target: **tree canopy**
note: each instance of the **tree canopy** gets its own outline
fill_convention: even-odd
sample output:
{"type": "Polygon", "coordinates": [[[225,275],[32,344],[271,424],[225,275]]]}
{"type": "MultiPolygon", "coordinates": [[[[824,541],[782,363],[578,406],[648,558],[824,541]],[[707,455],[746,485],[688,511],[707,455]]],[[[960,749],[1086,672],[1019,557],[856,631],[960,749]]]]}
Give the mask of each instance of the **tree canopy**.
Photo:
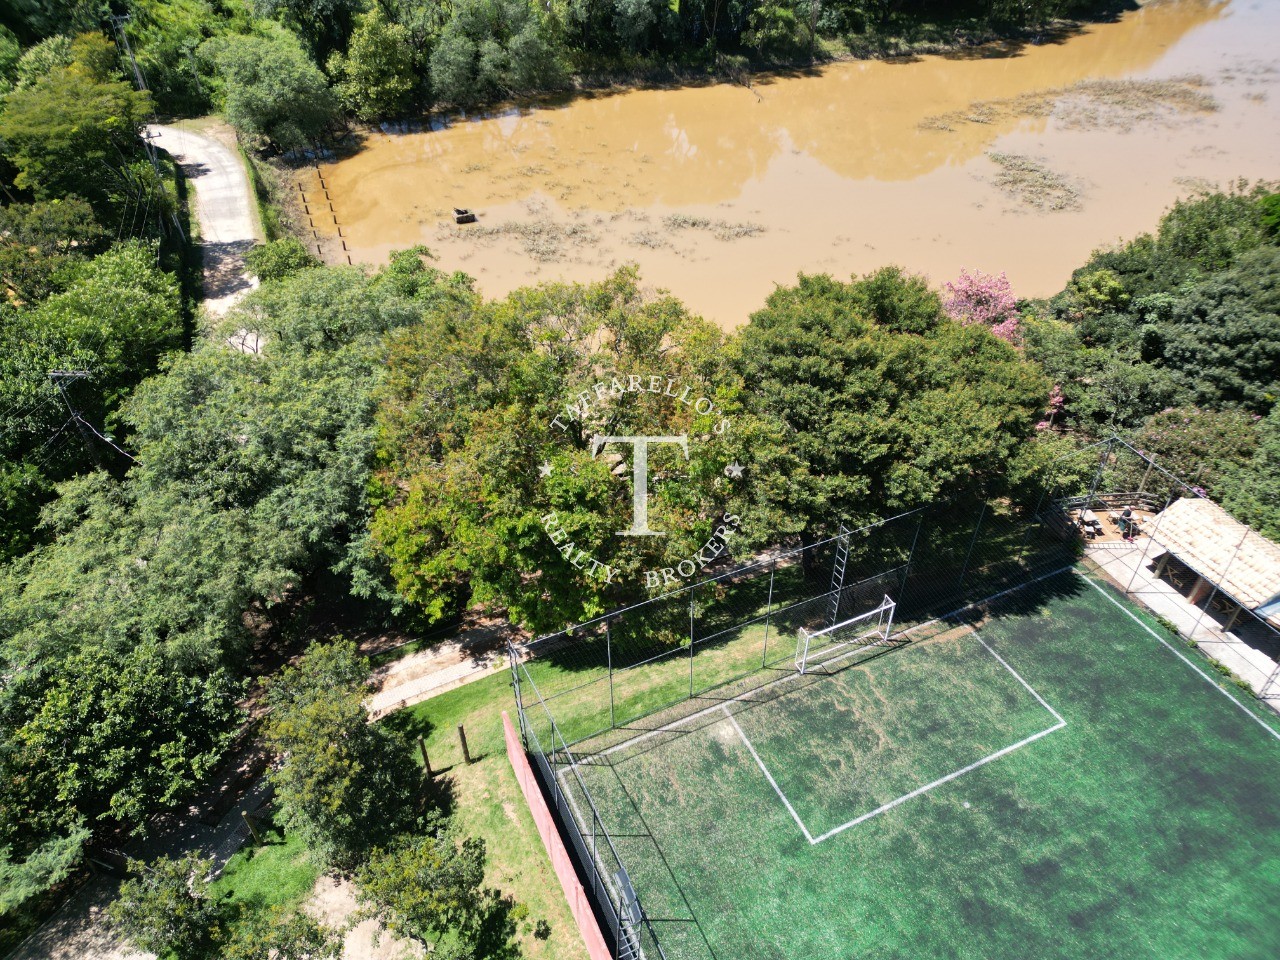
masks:
{"type": "Polygon", "coordinates": [[[213,62],[220,85],[223,107],[228,121],[243,135],[262,140],[283,150],[307,147],[317,140],[334,117],[337,105],[324,77],[291,33],[283,31],[270,36],[233,35],[214,38],[201,47],[201,54],[213,62]]]}

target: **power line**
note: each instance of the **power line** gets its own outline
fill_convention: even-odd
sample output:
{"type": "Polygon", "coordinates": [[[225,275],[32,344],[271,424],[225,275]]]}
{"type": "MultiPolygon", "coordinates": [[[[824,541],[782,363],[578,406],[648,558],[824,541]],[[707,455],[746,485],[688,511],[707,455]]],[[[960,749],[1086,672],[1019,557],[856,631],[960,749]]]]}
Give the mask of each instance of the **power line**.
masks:
{"type": "Polygon", "coordinates": [[[66,390],[66,384],[91,377],[91,370],[51,370],[48,376],[58,390],[70,414],[70,420],[75,423],[85,445],[100,467],[102,464],[94,438],[102,441],[130,461],[136,463],[137,459],[127,453],[88,422],[72,404],[66,390]]]}
{"type": "MultiPolygon", "coordinates": [[[[141,69],[138,64],[127,35],[123,25],[132,19],[128,14],[108,16],[114,31],[130,62],[136,85],[140,92],[150,92],[141,69]]],[[[167,199],[167,191],[156,154],[156,149],[150,141],[148,133],[144,131],[142,137],[145,151],[156,175],[158,188],[167,199]]],[[[175,229],[183,242],[187,239],[178,217],[175,205],[170,213],[175,229]]],[[[155,112],[153,103],[152,122],[158,122],[158,117],[155,112]]]]}

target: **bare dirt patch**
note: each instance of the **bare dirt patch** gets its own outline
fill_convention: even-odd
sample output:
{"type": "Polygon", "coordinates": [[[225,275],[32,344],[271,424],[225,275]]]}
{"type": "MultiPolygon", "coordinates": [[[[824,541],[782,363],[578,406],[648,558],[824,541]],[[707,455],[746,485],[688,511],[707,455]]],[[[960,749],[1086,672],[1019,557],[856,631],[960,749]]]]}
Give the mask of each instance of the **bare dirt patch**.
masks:
{"type": "Polygon", "coordinates": [[[427,955],[421,946],[401,939],[381,928],[374,919],[360,919],[353,885],[346,879],[326,875],[320,877],[304,909],[319,921],[344,930],[343,960],[416,960],[427,955]]]}

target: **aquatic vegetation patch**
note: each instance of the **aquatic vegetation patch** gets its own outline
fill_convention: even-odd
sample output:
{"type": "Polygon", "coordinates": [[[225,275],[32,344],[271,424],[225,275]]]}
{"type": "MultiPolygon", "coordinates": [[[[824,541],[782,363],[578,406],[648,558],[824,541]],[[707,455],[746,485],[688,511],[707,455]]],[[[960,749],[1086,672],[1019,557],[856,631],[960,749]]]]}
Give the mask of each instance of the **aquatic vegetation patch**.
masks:
{"type": "Polygon", "coordinates": [[[1077,186],[1067,177],[1048,168],[1042,161],[1028,156],[991,152],[986,155],[998,166],[998,172],[991,182],[998,188],[1024,205],[1045,211],[1077,210],[1082,207],[1081,193],[1077,186]]]}
{"type": "Polygon", "coordinates": [[[918,124],[923,130],[953,131],[968,123],[991,123],[1005,119],[1053,117],[1069,127],[1084,129],[1129,129],[1140,123],[1169,123],[1186,116],[1212,112],[1218,109],[1218,101],[1209,90],[1210,83],[1199,74],[1163,79],[1090,79],[1065,87],[1036,91],[1009,98],[974,102],[962,110],[927,117],[918,124]]]}
{"type": "Polygon", "coordinates": [[[691,216],[682,214],[676,214],[663,217],[663,224],[670,230],[696,229],[708,232],[720,240],[730,240],[746,238],[764,233],[766,229],[763,225],[750,222],[730,222],[722,220],[691,216]]]}

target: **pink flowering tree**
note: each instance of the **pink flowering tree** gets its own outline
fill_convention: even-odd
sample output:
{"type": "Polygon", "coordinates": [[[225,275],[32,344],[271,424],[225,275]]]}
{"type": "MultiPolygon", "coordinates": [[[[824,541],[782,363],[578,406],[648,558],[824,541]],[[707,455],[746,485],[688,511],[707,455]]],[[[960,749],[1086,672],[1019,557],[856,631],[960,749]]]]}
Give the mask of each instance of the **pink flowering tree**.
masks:
{"type": "Polygon", "coordinates": [[[981,324],[989,328],[994,335],[1007,342],[1015,344],[1019,342],[1019,317],[1016,298],[1006,274],[993,275],[963,270],[958,278],[943,285],[943,305],[948,316],[964,325],[981,324]]]}
{"type": "Polygon", "coordinates": [[[1056,417],[1062,410],[1065,404],[1065,397],[1059,385],[1054,384],[1049,395],[1045,418],[1035,424],[1035,430],[1046,430],[1052,426],[1056,417]]]}

